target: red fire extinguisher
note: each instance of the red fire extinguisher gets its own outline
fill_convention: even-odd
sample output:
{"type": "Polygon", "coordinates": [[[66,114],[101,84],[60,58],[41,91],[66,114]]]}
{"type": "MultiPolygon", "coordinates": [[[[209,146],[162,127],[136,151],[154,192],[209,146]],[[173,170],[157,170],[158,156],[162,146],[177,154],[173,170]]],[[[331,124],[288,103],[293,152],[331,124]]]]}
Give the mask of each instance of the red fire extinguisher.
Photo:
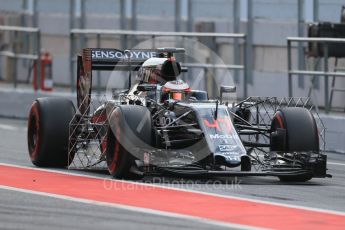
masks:
{"type": "Polygon", "coordinates": [[[34,90],[36,90],[40,89],[43,91],[52,91],[53,89],[52,67],[52,58],[49,52],[45,52],[41,54],[40,61],[41,61],[40,80],[41,81],[37,82],[38,74],[39,74],[37,70],[37,62],[35,62],[34,67],[34,71],[33,84],[34,90]]]}

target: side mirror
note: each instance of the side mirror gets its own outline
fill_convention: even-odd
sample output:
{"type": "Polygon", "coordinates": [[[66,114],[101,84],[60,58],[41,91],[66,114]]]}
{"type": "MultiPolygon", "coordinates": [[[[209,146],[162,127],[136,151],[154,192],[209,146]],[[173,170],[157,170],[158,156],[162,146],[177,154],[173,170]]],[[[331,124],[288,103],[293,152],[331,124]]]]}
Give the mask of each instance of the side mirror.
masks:
{"type": "Polygon", "coordinates": [[[155,91],[157,87],[157,85],[153,84],[141,84],[137,86],[137,91],[145,91],[143,92],[151,91],[155,91]]]}
{"type": "Polygon", "coordinates": [[[220,89],[220,103],[222,103],[223,99],[223,93],[235,93],[236,91],[236,86],[221,86],[220,89]]]}

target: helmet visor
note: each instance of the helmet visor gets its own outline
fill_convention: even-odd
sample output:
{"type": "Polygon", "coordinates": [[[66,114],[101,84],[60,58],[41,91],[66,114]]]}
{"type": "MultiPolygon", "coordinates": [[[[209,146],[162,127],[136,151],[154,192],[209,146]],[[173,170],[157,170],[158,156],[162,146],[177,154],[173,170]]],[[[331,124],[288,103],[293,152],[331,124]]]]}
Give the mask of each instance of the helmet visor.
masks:
{"type": "Polygon", "coordinates": [[[183,100],[184,98],[184,93],[180,92],[172,92],[171,98],[175,100],[183,100]]]}

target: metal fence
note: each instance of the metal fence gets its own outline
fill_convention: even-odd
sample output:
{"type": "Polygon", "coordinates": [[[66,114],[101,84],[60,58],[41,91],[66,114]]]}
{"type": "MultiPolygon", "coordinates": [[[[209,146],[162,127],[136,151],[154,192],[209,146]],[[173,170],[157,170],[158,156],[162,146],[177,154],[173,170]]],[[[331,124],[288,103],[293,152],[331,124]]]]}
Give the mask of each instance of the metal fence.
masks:
{"type": "MultiPolygon", "coordinates": [[[[93,0],[66,0],[62,1],[46,0],[18,0],[14,1],[4,0],[0,0],[0,2],[5,10],[16,10],[26,15],[32,16],[32,25],[37,26],[40,13],[46,8],[46,12],[56,12],[57,9],[59,13],[65,11],[69,16],[70,29],[78,27],[85,30],[86,24],[87,13],[90,7],[94,7],[100,4],[109,6],[104,8],[119,15],[119,21],[120,29],[125,29],[138,30],[138,16],[143,15],[144,12],[140,11],[143,3],[149,6],[147,8],[154,10],[157,9],[163,9],[170,12],[174,17],[174,25],[176,31],[184,30],[181,27],[182,17],[186,16],[187,25],[186,27],[187,31],[193,31],[193,22],[201,18],[204,18],[207,12],[212,17],[218,17],[233,20],[233,33],[239,33],[241,24],[241,18],[246,17],[247,24],[246,28],[248,53],[250,57],[252,53],[253,33],[253,22],[255,18],[263,18],[275,19],[286,14],[286,11],[290,11],[289,16],[283,19],[293,20],[297,19],[296,21],[298,28],[298,36],[303,36],[305,23],[307,19],[307,15],[311,14],[313,21],[318,21],[321,15],[324,19],[324,14],[333,15],[326,12],[330,11],[319,11],[326,6],[325,0],[297,0],[293,1],[287,0],[274,1],[260,0],[221,0],[212,2],[195,0],[172,0],[174,1],[166,0],[169,5],[169,9],[164,8],[165,4],[162,4],[163,0],[158,1],[154,5],[155,1],[121,0],[93,0]],[[273,7],[274,12],[270,12],[268,6],[273,7]],[[217,4],[220,6],[218,10],[214,10],[217,4]],[[183,13],[181,7],[188,8],[183,13]],[[207,5],[212,6],[211,13],[207,5]],[[281,7],[284,7],[284,11],[281,11],[281,7]]],[[[341,4],[341,1],[332,1],[329,5],[334,5],[341,4]]],[[[251,64],[248,67],[248,75],[251,75],[251,64]]],[[[91,12],[100,12],[98,7],[91,12]]],[[[23,20],[23,25],[27,23],[23,20]]],[[[326,9],[335,9],[329,7],[326,9]]],[[[155,15],[158,12],[154,11],[155,15]]],[[[327,18],[328,22],[331,19],[327,18]]]]}
{"type": "MultiPolygon", "coordinates": [[[[246,51],[245,56],[254,58],[247,58],[246,63],[246,80],[249,84],[254,83],[252,75],[254,66],[258,70],[263,70],[259,66],[255,66],[254,61],[258,58],[254,48],[261,45],[257,40],[257,31],[254,31],[254,23],[263,18],[270,20],[274,20],[283,18],[294,23],[298,29],[296,35],[302,37],[305,35],[305,27],[306,21],[317,21],[321,19],[333,20],[335,16],[333,12],[343,3],[339,0],[330,1],[322,0],[297,0],[293,1],[287,0],[274,1],[260,0],[234,0],[230,1],[226,0],[214,1],[182,0],[166,0],[172,7],[167,7],[163,4],[156,4],[155,0],[150,1],[128,0],[109,0],[103,1],[99,0],[66,0],[62,1],[46,0],[18,0],[14,1],[4,0],[0,0],[1,6],[3,10],[18,12],[21,16],[25,16],[29,16],[30,21],[25,17],[21,21],[21,26],[33,26],[42,25],[43,31],[48,27],[44,25],[44,18],[48,13],[51,18],[56,16],[50,12],[58,12],[64,15],[69,23],[69,27],[66,31],[78,27],[82,29],[90,27],[90,18],[93,16],[89,12],[103,14],[104,8],[109,13],[116,15],[116,19],[118,23],[111,24],[111,28],[129,29],[134,30],[139,29],[146,30],[146,28],[140,27],[144,24],[141,16],[151,16],[142,8],[144,2],[149,3],[147,7],[157,15],[156,6],[160,9],[167,10],[172,17],[172,21],[173,25],[171,30],[182,31],[182,30],[193,31],[197,22],[206,21],[214,22],[220,18],[226,22],[227,27],[217,27],[226,31],[230,30],[235,33],[246,32],[246,51]],[[280,17],[280,15],[286,15],[287,10],[290,12],[288,17],[280,17]],[[207,6],[218,7],[222,10],[216,10],[207,6]],[[279,11],[283,7],[285,11],[279,11]],[[101,8],[94,7],[101,5],[101,8]]],[[[288,34],[276,33],[276,40],[285,41],[285,36],[289,36],[293,33],[288,34]]],[[[299,46],[298,52],[299,56],[298,60],[302,60],[304,56],[303,47],[299,46]]],[[[305,67],[301,61],[297,68],[302,69],[305,67]]],[[[238,57],[240,52],[235,50],[234,57],[238,57]]],[[[55,65],[54,68],[62,69],[61,66],[55,65]]],[[[43,32],[48,34],[53,32],[43,32]]],[[[236,61],[234,65],[239,65],[236,61]]]]}
{"type": "MultiPolygon", "coordinates": [[[[208,64],[190,63],[186,62],[181,64],[186,67],[192,68],[215,69],[225,69],[230,70],[243,71],[243,97],[246,98],[247,96],[247,58],[245,50],[246,50],[246,34],[218,33],[207,33],[185,32],[162,32],[140,31],[114,30],[103,30],[81,29],[72,29],[70,32],[70,73],[72,77],[71,80],[71,85],[75,85],[74,72],[74,64],[76,60],[75,55],[81,51],[76,49],[77,46],[76,41],[77,41],[81,50],[80,44],[85,45],[85,36],[94,36],[96,39],[96,48],[100,48],[101,44],[101,40],[103,36],[121,37],[122,45],[124,48],[128,47],[125,41],[132,41],[140,37],[148,37],[152,39],[152,44],[151,48],[157,48],[155,42],[157,37],[167,37],[180,38],[183,42],[185,38],[219,38],[237,40],[242,40],[241,44],[243,47],[242,64],[237,64],[238,60],[235,61],[235,64],[208,64]],[[79,37],[78,41],[75,37],[79,37]]],[[[100,88],[100,76],[98,73],[97,80],[98,88],[100,88]]]]}
{"type": "MultiPolygon", "coordinates": [[[[0,26],[0,32],[8,33],[9,39],[8,43],[2,44],[2,48],[0,51],[0,56],[1,56],[13,59],[12,71],[13,75],[13,83],[15,89],[18,83],[17,80],[17,60],[29,60],[36,61],[37,69],[39,73],[40,69],[40,62],[41,40],[40,28],[27,27],[5,26],[0,26]],[[18,44],[26,44],[26,49],[21,48],[18,44]],[[32,40],[27,38],[32,34],[32,40]],[[32,44],[28,44],[31,40],[32,44]],[[23,51],[27,51],[27,53],[23,53],[23,51]]],[[[40,79],[35,79],[39,82],[40,79]]],[[[41,74],[36,74],[39,76],[41,74]]]]}
{"type": "MultiPolygon", "coordinates": [[[[288,87],[289,97],[293,97],[293,78],[292,80],[293,75],[302,76],[320,77],[323,76],[324,78],[324,92],[325,110],[327,114],[330,110],[331,101],[329,95],[329,77],[333,76],[334,77],[345,77],[345,72],[341,72],[329,71],[329,43],[345,43],[345,39],[331,38],[319,38],[297,37],[287,37],[287,44],[288,66],[288,87]],[[323,48],[323,71],[314,71],[302,69],[298,68],[299,69],[293,69],[292,64],[292,56],[291,52],[292,48],[292,43],[302,44],[308,42],[312,42],[321,43],[323,48]]],[[[311,86],[314,87],[314,85],[311,86]]]]}

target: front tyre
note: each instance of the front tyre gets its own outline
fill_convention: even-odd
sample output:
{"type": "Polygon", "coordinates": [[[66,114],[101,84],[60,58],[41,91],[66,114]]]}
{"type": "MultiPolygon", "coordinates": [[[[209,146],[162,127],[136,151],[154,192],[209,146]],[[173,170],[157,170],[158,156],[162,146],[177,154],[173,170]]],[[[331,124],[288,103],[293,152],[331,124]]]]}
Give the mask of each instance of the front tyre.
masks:
{"type": "Polygon", "coordinates": [[[39,167],[67,167],[73,159],[73,156],[69,156],[68,152],[69,132],[69,124],[75,113],[75,108],[73,104],[70,100],[63,98],[38,98],[33,103],[30,110],[28,120],[28,129],[27,136],[29,155],[33,164],[39,167]]]}
{"type": "MultiPolygon", "coordinates": [[[[304,108],[296,107],[289,107],[278,110],[275,115],[272,122],[271,129],[272,133],[275,133],[283,131],[278,137],[271,136],[271,151],[284,152],[282,153],[303,152],[312,152],[319,153],[319,139],[317,126],[314,118],[310,111],[304,108]]],[[[313,175],[311,172],[310,174],[306,174],[290,176],[279,176],[279,179],[284,182],[305,182],[312,179],[313,175]]]]}
{"type": "Polygon", "coordinates": [[[109,173],[115,178],[123,179],[139,179],[143,177],[141,173],[135,166],[135,160],[142,160],[143,158],[140,152],[144,149],[149,149],[152,145],[152,121],[150,112],[146,107],[134,105],[123,105],[116,108],[112,113],[109,119],[109,127],[107,136],[106,159],[109,173]]]}
{"type": "Polygon", "coordinates": [[[271,138],[271,151],[286,152],[319,152],[319,138],[317,126],[314,118],[310,111],[304,108],[296,107],[289,107],[287,108],[279,109],[276,113],[272,121],[271,128],[272,133],[281,130],[285,130],[285,132],[282,139],[275,140],[271,138]],[[273,141],[275,143],[272,145],[273,141]]]}

